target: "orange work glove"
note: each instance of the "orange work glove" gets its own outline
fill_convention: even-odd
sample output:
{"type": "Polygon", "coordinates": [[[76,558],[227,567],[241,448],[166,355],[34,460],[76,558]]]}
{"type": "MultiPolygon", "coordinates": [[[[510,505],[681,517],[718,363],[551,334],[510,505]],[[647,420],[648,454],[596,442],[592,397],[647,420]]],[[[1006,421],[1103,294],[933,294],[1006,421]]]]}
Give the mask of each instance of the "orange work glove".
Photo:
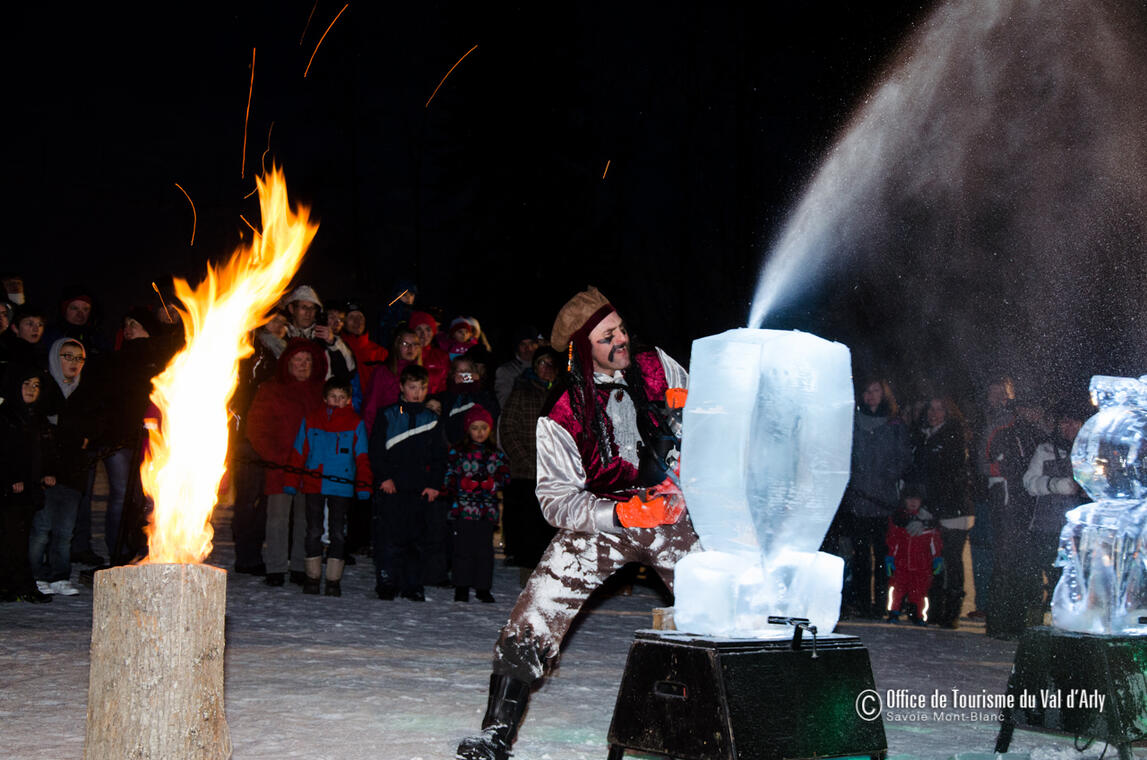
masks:
{"type": "Polygon", "coordinates": [[[665,394],[667,407],[671,409],[682,409],[686,403],[688,392],[686,388],[668,388],[665,394]]]}
{"type": "Polygon", "coordinates": [[[619,503],[616,508],[618,519],[624,528],[652,528],[661,525],[676,524],[685,510],[685,502],[680,490],[667,478],[664,482],[649,490],[645,496],[635,495],[627,501],[619,503]]]}

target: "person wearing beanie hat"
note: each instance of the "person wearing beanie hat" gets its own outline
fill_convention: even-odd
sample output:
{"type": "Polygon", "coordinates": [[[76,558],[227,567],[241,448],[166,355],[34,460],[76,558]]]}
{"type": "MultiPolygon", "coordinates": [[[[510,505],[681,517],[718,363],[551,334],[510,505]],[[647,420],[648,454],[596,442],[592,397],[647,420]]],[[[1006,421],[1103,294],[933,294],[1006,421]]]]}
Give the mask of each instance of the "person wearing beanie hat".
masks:
{"type": "Polygon", "coordinates": [[[51,345],[60,338],[70,338],[82,342],[89,357],[105,352],[111,348],[108,342],[97,330],[98,324],[98,314],[93,296],[86,288],[70,287],[65,290],[59,302],[58,321],[46,328],[44,337],[45,345],[51,345]]]}
{"type": "Polygon", "coordinates": [[[388,346],[392,345],[396,331],[409,321],[411,314],[412,307],[419,291],[417,286],[412,279],[402,277],[397,279],[389,295],[379,308],[379,320],[376,338],[381,345],[388,346]]]}
{"type": "Polygon", "coordinates": [[[515,354],[510,360],[497,367],[495,374],[495,381],[494,385],[495,395],[500,405],[504,407],[514,387],[515,382],[530,365],[534,353],[538,348],[542,340],[542,336],[539,330],[531,325],[518,326],[513,336],[512,345],[515,354]]]}
{"type": "Polygon", "coordinates": [[[464,416],[463,423],[463,429],[468,431],[475,422],[484,422],[492,432],[494,425],[494,421],[492,415],[484,408],[480,405],[475,404],[464,416]]]}
{"type": "Polygon", "coordinates": [[[434,345],[438,327],[438,323],[431,314],[421,311],[411,311],[408,328],[414,331],[422,348],[421,354],[418,362],[427,369],[430,377],[428,394],[435,395],[446,391],[450,369],[450,357],[446,352],[434,345]]]}
{"type": "Polygon", "coordinates": [[[509,467],[506,455],[495,446],[491,437],[494,424],[493,416],[480,405],[473,405],[464,416],[464,433],[462,439],[455,444],[448,456],[444,491],[452,533],[453,582],[455,587],[455,602],[469,602],[469,589],[474,588],[479,601],[490,603],[495,601],[490,591],[493,575],[493,533],[499,521],[499,497],[509,480],[509,467]]]}
{"type": "Polygon", "coordinates": [[[660,460],[653,456],[654,444],[667,437],[679,439],[679,431],[664,411],[667,391],[687,387],[687,372],[660,349],[633,351],[624,321],[609,301],[594,287],[575,295],[558,313],[551,336],[554,349],[564,352],[569,372],[551,397],[550,409],[537,422],[537,493],[543,514],[559,530],[526,584],[496,642],[487,709],[481,735],[462,740],[456,756],[467,760],[508,758],[534,682],[544,677],[557,662],[563,639],[587,597],[626,563],[637,562],[656,570],[671,591],[675,562],[696,548],[698,541],[679,492],[666,475],[676,458],[676,449],[660,460]]]}
{"type": "Polygon", "coordinates": [[[469,317],[459,316],[452,320],[446,330],[438,335],[436,341],[438,347],[447,353],[452,360],[464,354],[473,347],[479,344],[480,328],[476,319],[469,317]]]}

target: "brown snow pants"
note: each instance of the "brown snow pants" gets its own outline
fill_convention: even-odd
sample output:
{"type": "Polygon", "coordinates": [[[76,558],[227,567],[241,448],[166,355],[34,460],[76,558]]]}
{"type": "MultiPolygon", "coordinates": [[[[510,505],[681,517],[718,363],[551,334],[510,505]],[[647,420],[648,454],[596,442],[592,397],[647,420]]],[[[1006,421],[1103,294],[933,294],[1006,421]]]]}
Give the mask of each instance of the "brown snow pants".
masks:
{"type": "Polygon", "coordinates": [[[671,591],[673,587],[673,570],[678,560],[698,547],[698,539],[687,513],[676,524],[650,529],[622,529],[622,533],[582,533],[560,530],[552,540],[520,595],[495,646],[493,672],[530,683],[542,677],[551,670],[559,657],[561,643],[585,601],[601,584],[626,564],[636,562],[654,569],[671,591]]]}

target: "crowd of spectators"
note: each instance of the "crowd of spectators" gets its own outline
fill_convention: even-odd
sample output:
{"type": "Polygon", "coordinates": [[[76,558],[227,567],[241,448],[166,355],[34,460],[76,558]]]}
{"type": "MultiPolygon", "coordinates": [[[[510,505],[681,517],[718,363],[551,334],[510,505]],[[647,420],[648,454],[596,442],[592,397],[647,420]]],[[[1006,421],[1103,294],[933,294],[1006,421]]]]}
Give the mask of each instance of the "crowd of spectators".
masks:
{"type": "Polygon", "coordinates": [[[842,612],[845,617],[899,620],[902,614],[915,623],[957,628],[965,606],[971,606],[967,618],[984,621],[988,635],[1013,640],[1026,626],[1043,623],[1060,570],[1053,565],[1066,512],[1087,500],[1071,474],[1070,449],[1082,423],[1093,414],[1086,400],[1057,399],[1043,404],[1030,397],[1016,397],[1013,381],[1005,377],[989,383],[979,404],[969,404],[980,424],[971,426],[951,396],[929,392],[900,408],[887,381],[874,376],[859,383],[853,435],[851,478],[823,548],[846,559],[842,612]],[[964,553],[970,543],[972,588],[965,588],[964,553]],[[975,604],[964,605],[970,593],[975,604]]]}
{"type": "MultiPolygon", "coordinates": [[[[298,285],[251,335],[254,353],[241,363],[239,384],[231,400],[230,488],[236,572],[260,575],[270,587],[298,583],[304,592],[339,596],[343,567],[360,557],[373,559],[379,598],[425,600],[426,586],[454,586],[456,601],[491,601],[495,532],[504,520],[507,562],[535,565],[549,536],[532,491],[512,482],[533,466],[533,422],[556,372],[556,357],[533,326],[518,328],[504,366],[497,366],[478,319],[417,305],[414,283],[403,282],[374,315],[358,300],[323,301],[311,286],[298,285]],[[499,424],[502,405],[515,412],[509,444],[502,444],[499,424]]],[[[23,279],[12,273],[1,278],[7,299],[0,299],[0,499],[0,599],[45,603],[55,595],[74,595],[73,565],[95,567],[132,562],[147,554],[143,530],[150,506],[139,480],[151,383],[185,340],[178,313],[161,302],[124,309],[105,336],[95,295],[81,288],[68,289],[51,312],[25,300],[23,279]],[[107,475],[107,500],[103,530],[93,531],[91,503],[99,466],[107,475]]]]}
{"type": "MultiPolygon", "coordinates": [[[[500,526],[507,562],[531,569],[555,532],[542,517],[535,494],[535,424],[565,363],[532,325],[518,326],[499,365],[477,319],[420,305],[414,283],[402,281],[374,314],[360,300],[324,301],[309,285],[296,286],[251,337],[255,353],[243,362],[232,404],[230,463],[236,572],[260,575],[270,587],[295,583],[314,593],[337,595],[344,565],[371,558],[379,598],[425,600],[427,587],[454,586],[454,599],[491,601],[494,534],[500,526]]],[[[1040,402],[1016,394],[1008,377],[989,383],[967,422],[952,396],[926,392],[900,407],[887,380],[873,376],[860,382],[853,429],[851,478],[824,546],[845,559],[843,616],[957,627],[963,611],[985,621],[988,634],[1010,639],[1044,618],[1059,571],[1053,564],[1065,512],[1086,500],[1071,474],[1070,445],[1091,408],[1083,401],[1040,402]],[[964,548],[970,543],[973,583],[965,589],[964,548]]],[[[81,287],[66,290],[50,312],[26,299],[20,276],[0,276],[7,299],[0,299],[0,529],[0,598],[34,602],[74,593],[72,565],[100,566],[134,561],[147,551],[142,531],[149,507],[138,477],[151,382],[184,341],[178,314],[162,303],[125,308],[105,334],[95,296],[81,287]],[[91,502],[98,465],[107,472],[104,545],[94,546],[91,502]]]]}

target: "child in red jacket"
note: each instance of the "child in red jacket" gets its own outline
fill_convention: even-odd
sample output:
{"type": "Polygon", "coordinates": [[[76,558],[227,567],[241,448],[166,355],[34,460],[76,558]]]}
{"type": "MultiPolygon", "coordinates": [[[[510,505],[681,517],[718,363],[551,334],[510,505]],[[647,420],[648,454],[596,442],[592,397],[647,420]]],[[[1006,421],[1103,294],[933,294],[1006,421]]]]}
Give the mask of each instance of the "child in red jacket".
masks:
{"type": "Polygon", "coordinates": [[[886,538],[889,554],[886,558],[886,569],[889,580],[889,622],[896,622],[899,618],[901,607],[907,600],[909,619],[915,624],[924,625],[926,621],[927,601],[926,597],[934,576],[943,570],[941,537],[932,514],[923,507],[923,489],[911,487],[906,487],[901,497],[901,506],[890,518],[886,538]]]}
{"type": "Polygon", "coordinates": [[[371,474],[367,451],[368,440],[364,423],[351,406],[351,389],[349,381],[332,378],[323,387],[323,408],[308,414],[300,425],[288,465],[309,470],[288,491],[300,490],[306,497],[305,570],[304,593],[318,594],[323,558],[321,541],[324,525],[324,507],[328,513],[329,543],[327,558],[325,595],[341,596],[341,578],[345,562],[345,542],[347,517],[352,498],[369,499],[371,494],[371,474]]]}

